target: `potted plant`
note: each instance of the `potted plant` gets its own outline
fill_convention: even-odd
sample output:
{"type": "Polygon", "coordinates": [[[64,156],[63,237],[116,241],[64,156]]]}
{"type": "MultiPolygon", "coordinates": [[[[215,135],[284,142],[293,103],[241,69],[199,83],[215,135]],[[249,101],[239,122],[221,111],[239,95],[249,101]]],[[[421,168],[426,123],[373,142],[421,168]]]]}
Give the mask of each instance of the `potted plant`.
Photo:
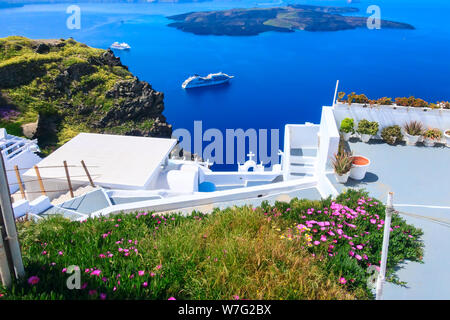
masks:
{"type": "Polygon", "coordinates": [[[444,133],[445,139],[446,137],[446,146],[449,147],[450,147],[450,129],[449,129],[445,131],[444,133]]]}
{"type": "Polygon", "coordinates": [[[405,133],[406,141],[408,145],[415,145],[419,140],[423,133],[424,129],[422,123],[421,123],[417,121],[411,121],[407,123],[403,126],[405,133]]]}
{"type": "Polygon", "coordinates": [[[378,122],[374,121],[369,121],[366,119],[361,119],[363,120],[359,121],[357,130],[356,131],[360,134],[362,142],[368,142],[371,138],[377,134],[379,127],[379,126],[378,122]]]}
{"type": "Polygon", "coordinates": [[[350,171],[352,167],[352,162],[353,158],[350,153],[344,151],[337,153],[332,161],[332,162],[334,169],[335,175],[338,182],[343,184],[346,183],[350,174],[350,171]]]}
{"type": "Polygon", "coordinates": [[[435,143],[440,141],[442,138],[442,132],[437,128],[431,128],[433,129],[429,129],[423,134],[424,140],[423,142],[425,146],[429,147],[434,146],[435,143]]]}
{"type": "Polygon", "coordinates": [[[403,140],[403,134],[402,134],[400,126],[396,125],[392,125],[394,126],[389,126],[382,129],[381,136],[383,140],[387,143],[391,145],[393,145],[397,142],[403,140]]]}
{"type": "Polygon", "coordinates": [[[365,177],[367,170],[370,165],[370,160],[367,158],[363,156],[358,155],[352,157],[352,166],[351,168],[349,177],[355,180],[361,180],[365,177]]]}
{"type": "Polygon", "coordinates": [[[354,132],[354,120],[351,118],[346,118],[341,121],[340,131],[344,134],[343,135],[344,141],[348,141],[350,137],[354,132]]]}

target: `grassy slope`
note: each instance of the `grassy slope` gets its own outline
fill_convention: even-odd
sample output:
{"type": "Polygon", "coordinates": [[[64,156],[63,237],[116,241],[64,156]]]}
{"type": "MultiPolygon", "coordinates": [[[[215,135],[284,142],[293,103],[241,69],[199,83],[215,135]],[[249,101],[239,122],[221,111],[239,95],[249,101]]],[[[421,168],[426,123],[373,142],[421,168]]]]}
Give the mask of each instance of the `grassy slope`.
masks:
{"type": "MultiPolygon", "coordinates": [[[[368,263],[375,263],[379,260],[383,230],[367,220],[378,215],[382,221],[384,208],[382,204],[367,206],[368,215],[353,219],[335,219],[318,211],[331,206],[331,200],[313,201],[293,199],[290,204],[278,203],[273,207],[267,205],[254,209],[248,207],[227,209],[205,216],[194,212],[190,217],[172,215],[163,217],[140,213],[86,221],[82,223],[55,218],[38,224],[28,222],[18,225],[28,277],[36,275],[41,279],[37,285],[30,285],[25,281],[15,284],[12,291],[3,291],[3,299],[98,299],[101,293],[105,293],[108,299],[166,299],[173,296],[179,299],[231,299],[235,296],[246,299],[362,299],[372,297],[366,284],[371,274],[367,272],[368,263]],[[319,245],[309,243],[305,235],[299,233],[294,225],[308,220],[350,222],[357,226],[355,230],[345,226],[341,228],[345,233],[371,231],[361,240],[354,238],[355,243],[367,243],[359,253],[368,255],[368,260],[359,261],[348,254],[352,246],[347,240],[331,236],[319,245]],[[77,264],[81,269],[83,290],[67,290],[66,285],[67,275],[62,268],[77,264]],[[102,272],[99,276],[89,274],[96,268],[102,272]],[[334,255],[329,256],[331,243],[335,245],[334,255]],[[348,281],[344,284],[340,283],[341,276],[348,281]],[[308,214],[313,207],[316,213],[308,214]]],[[[420,261],[422,255],[421,232],[394,215],[392,227],[397,226],[391,234],[388,266],[391,277],[395,266],[405,259],[420,261]]],[[[341,196],[338,200],[354,208],[358,207],[358,200],[367,195],[350,192],[341,196]]],[[[316,234],[310,229],[314,241],[320,238],[321,230],[316,234]]]]}
{"type": "MultiPolygon", "coordinates": [[[[32,47],[36,45],[36,41],[21,37],[13,37],[0,39],[0,68],[14,68],[16,74],[20,73],[23,78],[30,74],[30,79],[25,79],[23,84],[12,86],[5,86],[0,91],[3,102],[7,101],[22,113],[16,118],[9,121],[0,120],[0,126],[10,129],[11,133],[21,135],[21,125],[36,122],[39,114],[63,114],[63,121],[58,127],[57,136],[47,140],[40,139],[39,144],[50,151],[66,142],[80,132],[90,132],[95,131],[91,124],[95,122],[115,104],[120,103],[120,99],[106,98],[105,93],[112,88],[117,81],[133,79],[133,75],[127,70],[121,66],[93,65],[87,61],[91,58],[100,56],[106,50],[92,48],[71,39],[64,41],[65,46],[58,47],[54,46],[48,54],[37,54],[32,47]],[[95,68],[93,72],[83,76],[78,80],[72,81],[69,88],[70,94],[61,92],[55,88],[55,78],[72,65],[83,65],[95,68]],[[79,106],[93,107],[94,111],[87,114],[81,114],[75,109],[79,106]],[[73,108],[61,108],[68,102],[73,108]]],[[[109,129],[110,132],[120,134],[131,128],[149,129],[152,119],[146,119],[139,123],[126,123],[109,129]]]]}

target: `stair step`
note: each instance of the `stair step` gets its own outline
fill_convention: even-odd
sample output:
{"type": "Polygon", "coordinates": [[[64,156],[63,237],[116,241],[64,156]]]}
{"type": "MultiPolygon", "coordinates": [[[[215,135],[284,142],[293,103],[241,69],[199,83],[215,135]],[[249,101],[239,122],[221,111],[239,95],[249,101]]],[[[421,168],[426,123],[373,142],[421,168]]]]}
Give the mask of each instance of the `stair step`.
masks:
{"type": "Polygon", "coordinates": [[[313,166],[301,166],[291,165],[289,171],[291,173],[314,173],[315,171],[315,167],[313,166]]]}
{"type": "Polygon", "coordinates": [[[290,163],[293,164],[303,164],[307,163],[312,164],[310,163],[315,163],[316,159],[317,159],[316,157],[306,156],[291,156],[290,159],[290,163]]]}
{"type": "Polygon", "coordinates": [[[313,157],[317,156],[317,148],[315,147],[304,147],[300,148],[294,148],[290,149],[290,155],[293,156],[304,156],[313,157]]]}

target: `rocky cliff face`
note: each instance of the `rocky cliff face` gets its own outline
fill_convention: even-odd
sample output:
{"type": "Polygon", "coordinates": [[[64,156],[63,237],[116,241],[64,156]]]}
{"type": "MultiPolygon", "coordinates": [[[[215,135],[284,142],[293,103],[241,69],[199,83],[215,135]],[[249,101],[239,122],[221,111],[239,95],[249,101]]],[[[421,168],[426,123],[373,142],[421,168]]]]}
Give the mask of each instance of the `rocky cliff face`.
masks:
{"type": "Polygon", "coordinates": [[[41,147],[49,152],[82,131],[143,136],[170,137],[172,129],[163,115],[164,105],[164,94],[153,89],[151,85],[133,76],[111,50],[94,49],[73,40],[57,40],[35,41],[20,37],[0,38],[0,91],[1,101],[8,101],[8,107],[20,112],[19,116],[8,121],[23,125],[37,121],[36,137],[41,147]]]}

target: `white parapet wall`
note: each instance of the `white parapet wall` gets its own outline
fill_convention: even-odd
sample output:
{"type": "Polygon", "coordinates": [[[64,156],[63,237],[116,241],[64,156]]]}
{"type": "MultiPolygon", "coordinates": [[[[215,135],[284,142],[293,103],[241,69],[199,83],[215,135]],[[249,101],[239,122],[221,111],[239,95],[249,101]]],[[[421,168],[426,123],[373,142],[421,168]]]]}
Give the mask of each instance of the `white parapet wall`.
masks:
{"type": "Polygon", "coordinates": [[[339,103],[334,104],[334,116],[336,120],[336,124],[339,128],[342,120],[346,118],[354,118],[356,127],[358,121],[365,119],[378,122],[380,130],[379,134],[384,127],[395,125],[399,125],[401,127],[408,122],[413,121],[418,121],[422,123],[425,128],[437,128],[444,132],[450,128],[450,109],[434,109],[428,108],[406,107],[393,105],[387,106],[373,106],[354,103],[350,105],[339,103]]]}
{"type": "Polygon", "coordinates": [[[324,106],[322,109],[321,121],[318,136],[319,134],[318,161],[316,169],[318,173],[322,173],[330,169],[331,169],[331,160],[338,150],[340,137],[339,132],[334,115],[332,107],[328,107],[324,106]]]}

